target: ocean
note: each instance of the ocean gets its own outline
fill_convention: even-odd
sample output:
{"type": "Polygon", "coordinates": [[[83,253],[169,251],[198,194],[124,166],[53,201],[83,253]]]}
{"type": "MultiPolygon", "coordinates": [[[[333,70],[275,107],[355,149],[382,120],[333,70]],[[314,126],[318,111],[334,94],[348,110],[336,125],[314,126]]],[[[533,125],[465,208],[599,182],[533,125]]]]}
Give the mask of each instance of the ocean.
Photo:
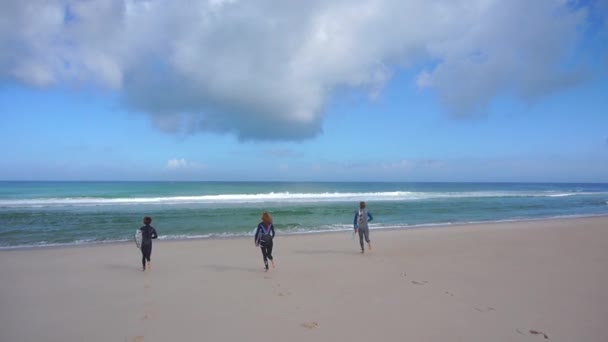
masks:
{"type": "Polygon", "coordinates": [[[258,222],[262,211],[269,211],[273,216],[277,234],[291,234],[351,230],[354,214],[360,201],[366,201],[374,218],[370,229],[407,229],[439,225],[449,229],[449,224],[568,217],[608,215],[608,184],[492,183],[388,183],[304,182],[0,182],[0,249],[9,248],[106,243],[132,240],[135,229],[140,228],[143,216],[151,216],[161,239],[180,239],[243,236],[250,235],[258,222]]]}

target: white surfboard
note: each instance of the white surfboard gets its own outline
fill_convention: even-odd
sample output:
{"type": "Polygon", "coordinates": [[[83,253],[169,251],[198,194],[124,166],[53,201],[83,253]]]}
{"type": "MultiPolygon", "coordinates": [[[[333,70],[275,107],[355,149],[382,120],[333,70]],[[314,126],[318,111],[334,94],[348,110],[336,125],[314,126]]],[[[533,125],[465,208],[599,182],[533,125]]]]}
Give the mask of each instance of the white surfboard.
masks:
{"type": "Polygon", "coordinates": [[[142,235],[142,231],[139,229],[137,229],[135,233],[134,240],[135,238],[135,243],[137,248],[141,248],[142,240],[143,239],[142,235]]]}
{"type": "MultiPolygon", "coordinates": [[[[256,226],[253,231],[252,234],[254,237],[257,232],[258,227],[256,226]]],[[[256,247],[257,245],[257,239],[256,241],[256,247]]]]}

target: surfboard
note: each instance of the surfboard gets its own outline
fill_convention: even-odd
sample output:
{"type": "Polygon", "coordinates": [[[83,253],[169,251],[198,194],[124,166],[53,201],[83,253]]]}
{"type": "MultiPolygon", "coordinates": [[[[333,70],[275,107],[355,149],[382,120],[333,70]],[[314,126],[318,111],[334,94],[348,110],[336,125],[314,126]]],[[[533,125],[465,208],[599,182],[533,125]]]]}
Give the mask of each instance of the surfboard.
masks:
{"type": "Polygon", "coordinates": [[[135,234],[134,238],[135,242],[137,248],[141,248],[142,240],[142,231],[139,229],[137,229],[135,233],[135,234]]]}

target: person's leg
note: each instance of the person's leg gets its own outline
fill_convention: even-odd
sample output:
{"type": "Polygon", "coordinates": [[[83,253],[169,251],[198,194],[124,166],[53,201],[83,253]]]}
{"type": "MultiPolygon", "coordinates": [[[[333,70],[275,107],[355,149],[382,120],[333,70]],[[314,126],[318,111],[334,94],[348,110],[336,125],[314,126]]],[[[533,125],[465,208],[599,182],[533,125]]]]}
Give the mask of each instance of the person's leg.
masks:
{"type": "Polygon", "coordinates": [[[267,251],[266,247],[260,246],[263,255],[263,259],[266,271],[267,269],[268,271],[268,264],[267,251]]]}
{"type": "Polygon", "coordinates": [[[369,227],[365,229],[365,239],[368,245],[368,249],[370,250],[372,249],[371,244],[371,242],[369,236],[369,227]]]}
{"type": "Polygon", "coordinates": [[[267,258],[271,261],[273,269],[274,267],[275,269],[275,265],[272,254],[273,247],[273,243],[269,243],[271,244],[267,247],[267,258]]]}
{"type": "Polygon", "coordinates": [[[150,267],[149,263],[151,250],[151,244],[144,244],[146,245],[142,245],[142,249],[143,259],[142,257],[143,268],[146,269],[146,262],[148,262],[147,266],[150,267]]]}
{"type": "Polygon", "coordinates": [[[146,266],[146,255],[144,250],[144,246],[142,245],[140,248],[142,255],[142,267],[145,272],[146,266]]]}
{"type": "Polygon", "coordinates": [[[151,256],[152,248],[152,244],[150,244],[149,247],[147,255],[147,262],[148,262],[147,266],[150,270],[151,268],[151,256]]]}
{"type": "Polygon", "coordinates": [[[363,244],[364,233],[362,228],[359,228],[358,231],[360,243],[361,251],[362,254],[364,251],[364,242],[363,244]]]}

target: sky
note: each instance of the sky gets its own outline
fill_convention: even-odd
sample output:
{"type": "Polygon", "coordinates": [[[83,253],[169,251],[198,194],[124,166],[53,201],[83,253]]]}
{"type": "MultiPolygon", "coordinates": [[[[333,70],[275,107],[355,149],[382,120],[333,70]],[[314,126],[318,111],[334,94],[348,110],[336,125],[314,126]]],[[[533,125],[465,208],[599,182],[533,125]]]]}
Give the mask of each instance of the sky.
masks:
{"type": "Polygon", "coordinates": [[[312,0],[306,1],[226,0],[194,0],[187,2],[159,0],[3,0],[0,9],[0,180],[270,181],[608,182],[608,0],[571,1],[563,0],[312,0]]]}

